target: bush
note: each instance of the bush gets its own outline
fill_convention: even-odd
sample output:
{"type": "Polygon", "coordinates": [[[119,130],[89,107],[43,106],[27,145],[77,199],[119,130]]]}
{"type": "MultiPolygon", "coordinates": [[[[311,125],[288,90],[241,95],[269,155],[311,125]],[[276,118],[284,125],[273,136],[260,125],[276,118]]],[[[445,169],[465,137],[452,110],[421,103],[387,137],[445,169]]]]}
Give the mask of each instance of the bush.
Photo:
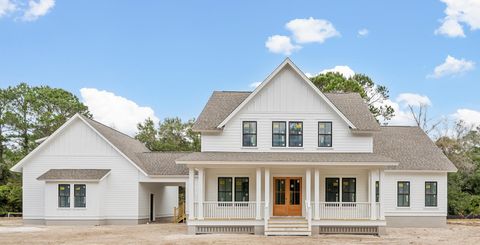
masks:
{"type": "Polygon", "coordinates": [[[21,212],[22,210],[22,191],[21,186],[9,183],[9,184],[0,186],[0,213],[15,212],[21,212]]]}

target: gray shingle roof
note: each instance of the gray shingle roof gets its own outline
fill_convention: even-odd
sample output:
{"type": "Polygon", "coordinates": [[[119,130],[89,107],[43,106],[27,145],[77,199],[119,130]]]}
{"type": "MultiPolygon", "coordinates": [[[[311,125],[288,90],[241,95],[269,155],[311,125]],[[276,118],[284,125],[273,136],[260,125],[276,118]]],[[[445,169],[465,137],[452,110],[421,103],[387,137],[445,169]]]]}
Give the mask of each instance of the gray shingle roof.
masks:
{"type": "Polygon", "coordinates": [[[374,152],[391,158],[399,161],[399,165],[395,167],[389,167],[386,169],[399,170],[423,170],[456,171],[456,167],[419,127],[395,126],[387,126],[381,127],[381,131],[374,133],[374,152]]]}
{"type": "Polygon", "coordinates": [[[189,161],[207,161],[211,162],[218,161],[254,162],[329,162],[387,162],[395,163],[395,161],[390,158],[374,153],[317,153],[295,152],[195,152],[179,158],[176,162],[189,161]]]}
{"type": "MultiPolygon", "coordinates": [[[[214,131],[221,130],[216,127],[231,114],[252,92],[215,91],[210,98],[193,126],[193,130],[198,131],[214,131]]],[[[358,130],[372,131],[376,131],[380,130],[380,126],[368,109],[368,107],[362,98],[356,93],[325,93],[326,97],[344,114],[346,118],[352,122],[358,130]]]]}
{"type": "Polygon", "coordinates": [[[324,93],[327,97],[348,119],[356,128],[356,130],[373,131],[380,131],[380,126],[370,111],[367,105],[361,96],[357,93],[324,93]]]}
{"type": "Polygon", "coordinates": [[[141,142],[127,135],[94,120],[82,116],[83,119],[94,128],[133,162],[137,166],[149,175],[187,175],[188,172],[184,166],[174,166],[175,164],[173,158],[181,156],[188,153],[157,152],[152,152],[141,142]]]}
{"type": "Polygon", "coordinates": [[[97,181],[101,179],[110,172],[110,169],[51,169],[46,172],[37,178],[39,180],[93,180],[97,181]]]}
{"type": "Polygon", "coordinates": [[[138,153],[137,155],[139,159],[141,159],[142,164],[142,168],[150,175],[188,175],[188,168],[184,165],[177,165],[174,160],[187,155],[191,153],[187,152],[149,152],[147,153],[138,153]]]}
{"type": "Polygon", "coordinates": [[[193,125],[192,129],[196,131],[221,130],[216,127],[236,109],[252,92],[244,92],[222,91],[214,91],[201,113],[193,125]]]}

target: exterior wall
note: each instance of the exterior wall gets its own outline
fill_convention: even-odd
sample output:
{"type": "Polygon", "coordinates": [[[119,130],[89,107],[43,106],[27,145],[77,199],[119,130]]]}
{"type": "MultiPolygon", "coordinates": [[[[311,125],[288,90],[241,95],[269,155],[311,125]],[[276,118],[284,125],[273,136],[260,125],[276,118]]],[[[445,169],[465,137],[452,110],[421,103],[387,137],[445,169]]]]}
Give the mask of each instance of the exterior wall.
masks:
{"type": "Polygon", "coordinates": [[[423,172],[391,172],[385,171],[385,177],[384,204],[386,217],[416,217],[415,219],[420,216],[440,216],[445,217],[447,214],[447,173],[429,172],[431,173],[423,172]],[[397,181],[410,181],[410,207],[397,207],[397,181]],[[425,181],[437,181],[437,207],[425,207],[425,181]]]}
{"type": "Polygon", "coordinates": [[[249,201],[255,201],[256,195],[256,169],[254,168],[247,169],[247,168],[219,168],[215,169],[206,169],[205,174],[205,201],[218,201],[218,177],[249,177],[249,201]]]}
{"type": "Polygon", "coordinates": [[[202,134],[202,151],[229,151],[233,152],[246,151],[277,151],[282,152],[286,151],[321,152],[372,152],[373,146],[373,139],[371,135],[353,135],[347,124],[305,82],[291,68],[287,67],[278,73],[276,77],[266,86],[233,118],[228,123],[220,134],[202,134]],[[272,147],[272,121],[287,121],[287,127],[289,121],[303,121],[304,148],[272,147]],[[257,121],[257,148],[242,148],[242,121],[257,121]],[[331,121],[333,130],[332,148],[318,148],[318,121],[331,121]]]}
{"type": "Polygon", "coordinates": [[[158,218],[165,217],[169,217],[173,216],[173,211],[174,207],[178,207],[178,186],[168,186],[164,184],[152,183],[140,183],[139,188],[139,217],[142,219],[149,219],[150,209],[150,194],[154,194],[154,203],[155,217],[158,218]]]}
{"type": "MultiPolygon", "coordinates": [[[[38,220],[54,218],[60,213],[57,209],[58,198],[51,192],[53,188],[44,182],[36,179],[50,169],[71,168],[96,168],[111,169],[111,173],[103,180],[98,189],[98,195],[102,196],[100,208],[91,210],[90,205],[81,213],[90,215],[101,214],[98,218],[125,220],[138,219],[138,170],[118,153],[89,127],[78,118],[70,124],[52,141],[32,157],[23,167],[23,216],[25,220],[38,220]],[[46,197],[55,196],[47,200],[46,197]]],[[[72,208],[68,210],[62,210],[61,214],[73,219],[82,219],[83,215],[72,208]]],[[[91,202],[91,192],[97,188],[89,185],[87,189],[87,202],[91,202]]]]}
{"type": "Polygon", "coordinates": [[[45,217],[49,219],[73,219],[101,220],[106,219],[101,209],[103,198],[103,193],[100,184],[96,182],[47,182],[45,185],[45,217]],[[70,208],[59,208],[57,202],[51,200],[58,200],[58,184],[70,184],[71,193],[70,194],[70,208]],[[86,184],[86,208],[74,208],[74,184],[86,184]]]}

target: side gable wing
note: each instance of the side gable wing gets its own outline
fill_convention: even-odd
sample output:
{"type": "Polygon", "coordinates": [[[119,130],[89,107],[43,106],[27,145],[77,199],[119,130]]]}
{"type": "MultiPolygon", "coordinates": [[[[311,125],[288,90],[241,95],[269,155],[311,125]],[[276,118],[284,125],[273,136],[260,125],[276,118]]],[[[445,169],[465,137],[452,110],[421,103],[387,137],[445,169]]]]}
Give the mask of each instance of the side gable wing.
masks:
{"type": "Polygon", "coordinates": [[[141,172],[146,175],[148,174],[143,170],[134,162],[119,149],[107,139],[93,127],[80,115],[76,114],[65,123],[37,147],[20,161],[14,166],[9,170],[17,172],[22,172],[22,167],[34,156],[43,149],[50,145],[64,131],[72,124],[77,121],[81,121],[83,123],[89,128],[97,135],[109,145],[136,168],[141,172]]]}

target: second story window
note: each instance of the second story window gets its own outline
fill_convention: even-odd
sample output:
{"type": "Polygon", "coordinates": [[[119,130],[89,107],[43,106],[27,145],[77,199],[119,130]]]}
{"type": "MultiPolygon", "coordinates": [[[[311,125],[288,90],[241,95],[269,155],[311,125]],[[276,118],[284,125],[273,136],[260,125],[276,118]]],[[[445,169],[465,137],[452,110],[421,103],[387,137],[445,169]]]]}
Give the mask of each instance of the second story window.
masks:
{"type": "Polygon", "coordinates": [[[318,147],[332,147],[332,122],[319,122],[318,125],[318,147]]]}
{"type": "Polygon", "coordinates": [[[285,147],[286,145],[286,122],[284,121],[275,121],[273,122],[272,123],[272,147],[285,147]]]}
{"type": "Polygon", "coordinates": [[[289,147],[303,147],[303,122],[289,122],[289,147]]]}
{"type": "Polygon", "coordinates": [[[257,122],[255,121],[243,121],[242,130],[242,146],[247,147],[256,147],[257,145],[257,122]]]}

